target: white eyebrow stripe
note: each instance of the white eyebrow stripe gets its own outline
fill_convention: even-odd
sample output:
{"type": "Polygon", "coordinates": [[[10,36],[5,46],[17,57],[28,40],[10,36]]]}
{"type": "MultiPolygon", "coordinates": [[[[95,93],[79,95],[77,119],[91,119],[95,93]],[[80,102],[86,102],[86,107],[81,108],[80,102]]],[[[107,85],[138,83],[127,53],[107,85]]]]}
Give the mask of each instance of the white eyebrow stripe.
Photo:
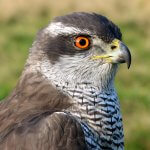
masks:
{"type": "Polygon", "coordinates": [[[66,34],[64,35],[73,34],[79,33],[78,34],[80,33],[85,34],[90,34],[90,32],[89,31],[84,29],[82,30],[81,30],[78,28],[71,26],[66,26],[60,22],[55,22],[57,23],[52,23],[46,28],[45,29],[45,33],[51,34],[52,36],[56,36],[60,34],[66,34]]]}

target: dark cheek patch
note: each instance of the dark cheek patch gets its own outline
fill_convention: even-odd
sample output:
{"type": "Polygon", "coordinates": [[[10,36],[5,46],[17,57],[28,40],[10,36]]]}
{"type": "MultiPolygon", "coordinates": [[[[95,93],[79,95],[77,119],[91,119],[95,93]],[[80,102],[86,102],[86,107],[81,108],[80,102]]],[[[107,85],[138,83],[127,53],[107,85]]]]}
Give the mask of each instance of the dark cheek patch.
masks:
{"type": "Polygon", "coordinates": [[[44,50],[47,54],[51,62],[54,63],[59,60],[59,57],[64,55],[68,55],[72,57],[77,53],[80,53],[75,49],[74,44],[72,38],[73,37],[65,36],[57,36],[53,38],[51,37],[47,40],[50,41],[46,44],[44,50]]]}

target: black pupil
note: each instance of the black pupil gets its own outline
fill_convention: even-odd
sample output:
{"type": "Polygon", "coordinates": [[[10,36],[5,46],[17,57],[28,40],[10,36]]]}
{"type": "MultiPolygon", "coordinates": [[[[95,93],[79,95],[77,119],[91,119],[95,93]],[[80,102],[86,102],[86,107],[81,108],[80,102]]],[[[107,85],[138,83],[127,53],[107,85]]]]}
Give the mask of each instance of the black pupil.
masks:
{"type": "Polygon", "coordinates": [[[81,46],[84,46],[86,44],[86,40],[85,39],[81,39],[79,43],[80,43],[81,46]]]}

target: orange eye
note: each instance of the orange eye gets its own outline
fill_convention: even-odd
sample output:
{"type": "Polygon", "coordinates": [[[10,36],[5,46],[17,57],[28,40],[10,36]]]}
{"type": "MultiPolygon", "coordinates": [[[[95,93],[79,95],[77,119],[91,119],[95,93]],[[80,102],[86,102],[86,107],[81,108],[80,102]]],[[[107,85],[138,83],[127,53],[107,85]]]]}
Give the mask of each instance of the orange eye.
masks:
{"type": "Polygon", "coordinates": [[[87,49],[89,47],[90,43],[90,39],[88,37],[82,36],[80,36],[76,38],[75,41],[75,46],[78,48],[83,49],[87,49]]]}

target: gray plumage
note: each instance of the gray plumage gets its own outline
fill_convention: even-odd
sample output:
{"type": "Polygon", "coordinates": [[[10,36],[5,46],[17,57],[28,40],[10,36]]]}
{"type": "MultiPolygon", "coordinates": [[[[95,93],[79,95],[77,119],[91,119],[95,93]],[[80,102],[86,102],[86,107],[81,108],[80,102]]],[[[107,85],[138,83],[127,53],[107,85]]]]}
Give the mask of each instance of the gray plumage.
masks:
{"type": "Polygon", "coordinates": [[[81,13],[75,13],[55,18],[51,23],[37,34],[37,37],[30,50],[29,56],[24,70],[16,87],[10,96],[5,100],[0,103],[0,149],[5,150],[75,150],[90,149],[97,150],[110,149],[114,150],[118,149],[120,150],[124,149],[123,134],[122,117],[120,111],[120,107],[117,95],[114,86],[114,78],[118,67],[118,63],[127,62],[128,68],[131,63],[131,56],[129,50],[121,41],[121,33],[118,27],[105,17],[97,14],[81,13]],[[90,43],[87,49],[80,49],[75,46],[76,38],[80,36],[85,37],[89,39],[90,43]],[[117,39],[118,45],[113,44],[115,39],[117,39]]]}

